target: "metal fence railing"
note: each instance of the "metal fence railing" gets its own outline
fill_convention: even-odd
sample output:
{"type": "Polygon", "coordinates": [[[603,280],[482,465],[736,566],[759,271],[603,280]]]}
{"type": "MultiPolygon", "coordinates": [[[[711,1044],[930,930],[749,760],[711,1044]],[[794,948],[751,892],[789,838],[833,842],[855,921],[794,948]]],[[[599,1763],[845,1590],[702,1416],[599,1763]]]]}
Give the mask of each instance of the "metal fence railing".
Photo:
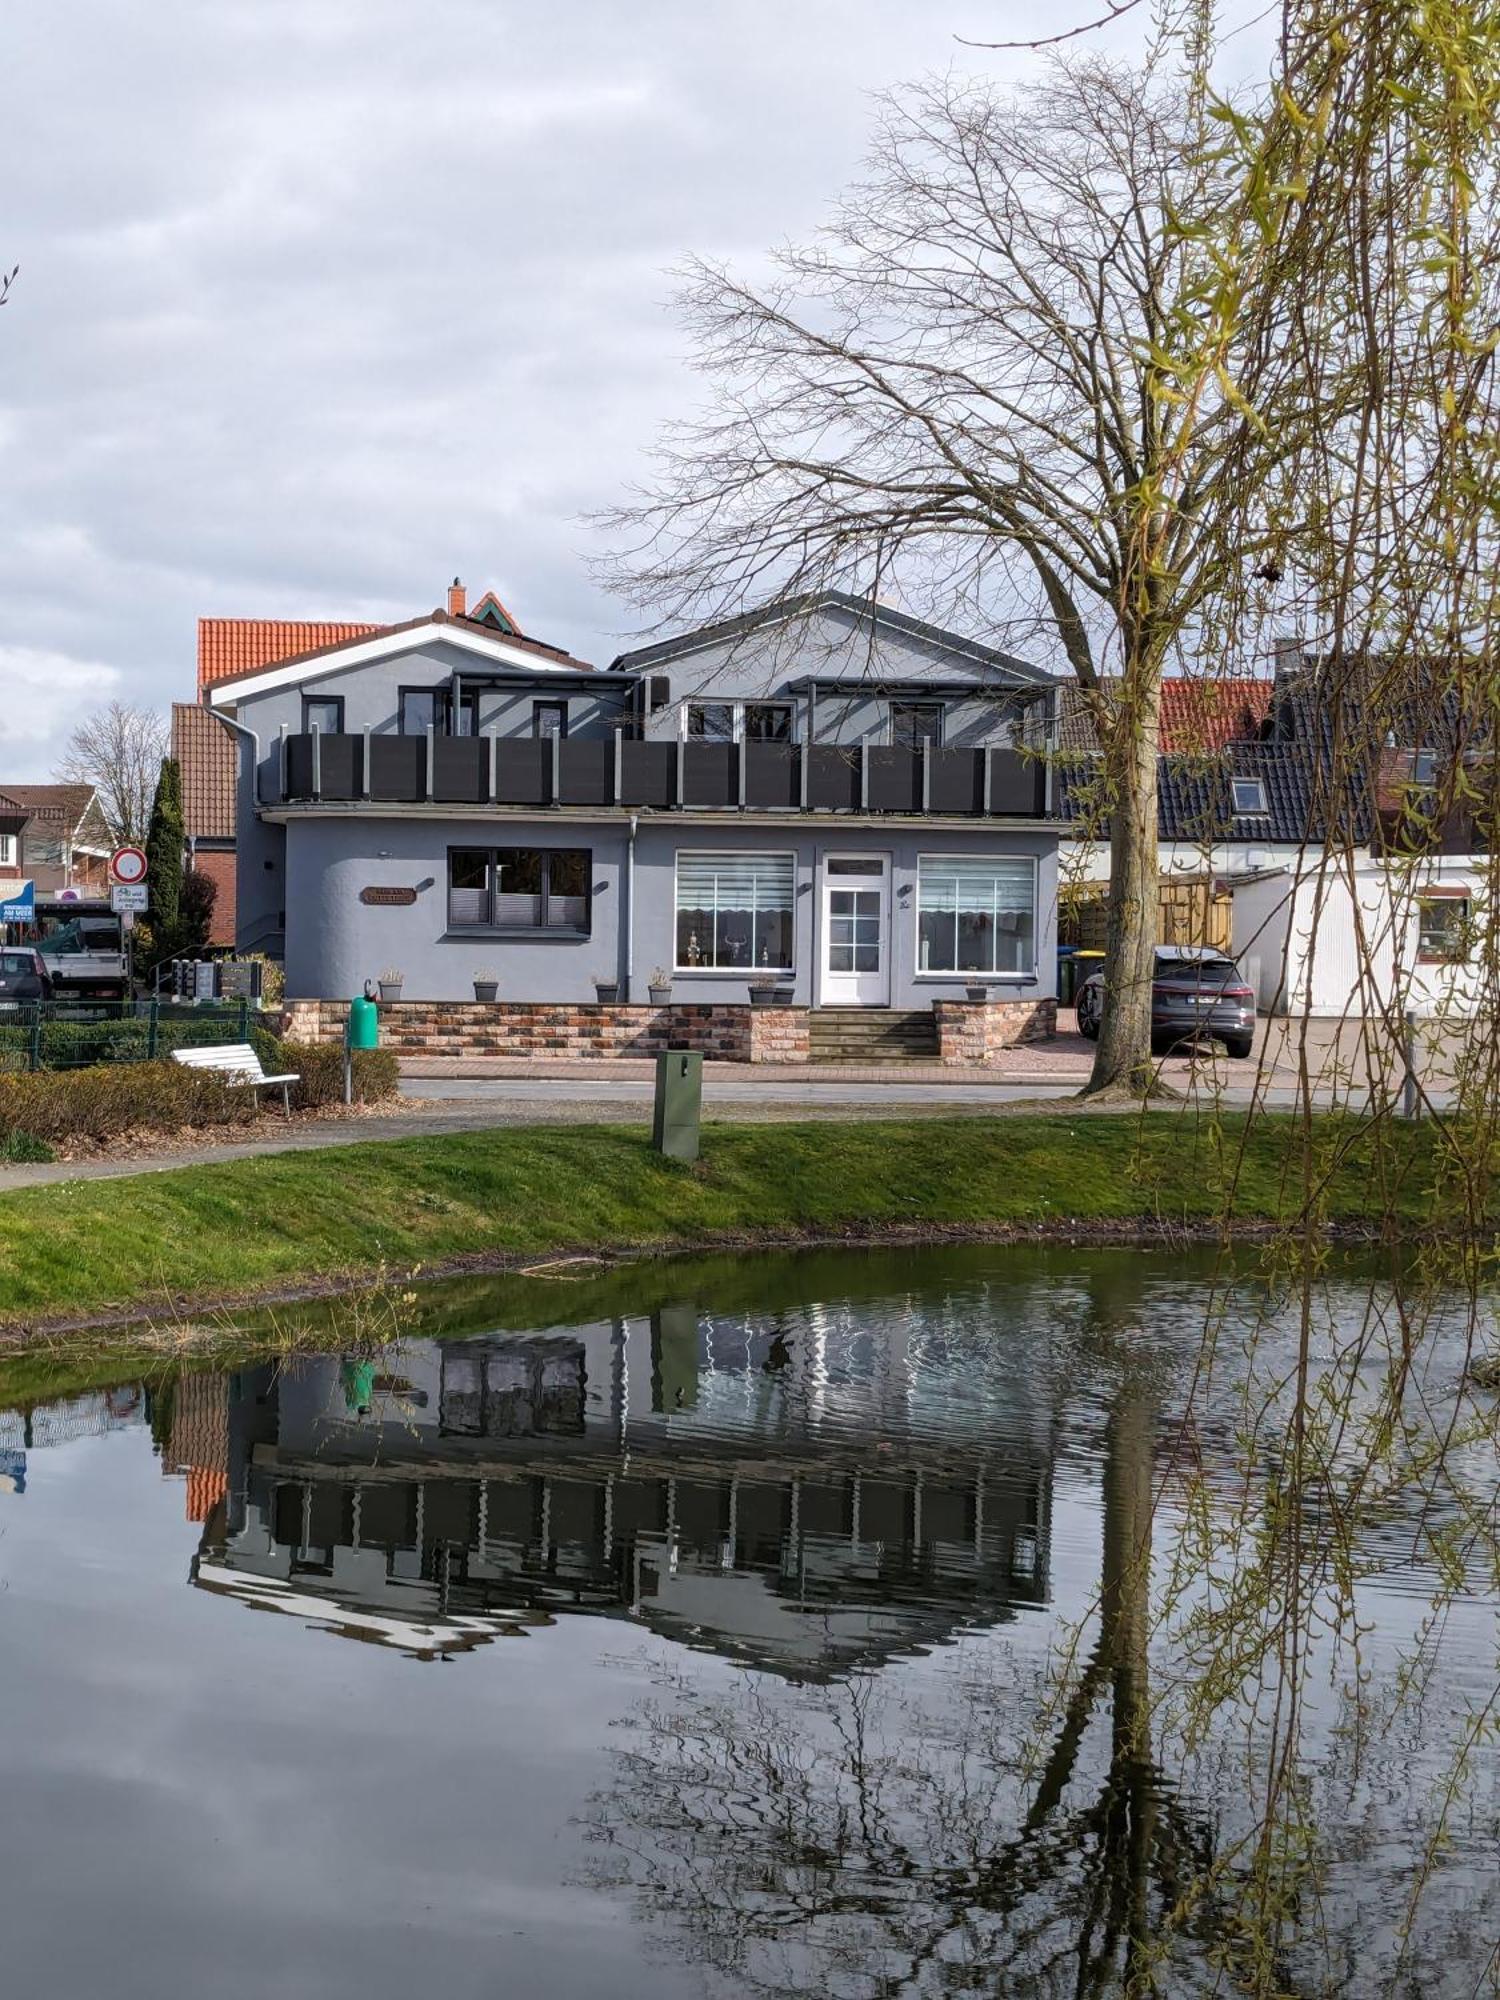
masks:
{"type": "Polygon", "coordinates": [[[214,1005],[160,1000],[90,1001],[59,1000],[0,1005],[0,1071],[58,1070],[104,1063],[158,1060],[178,1048],[243,1043],[266,1021],[259,1007],[247,1000],[214,1005]]]}

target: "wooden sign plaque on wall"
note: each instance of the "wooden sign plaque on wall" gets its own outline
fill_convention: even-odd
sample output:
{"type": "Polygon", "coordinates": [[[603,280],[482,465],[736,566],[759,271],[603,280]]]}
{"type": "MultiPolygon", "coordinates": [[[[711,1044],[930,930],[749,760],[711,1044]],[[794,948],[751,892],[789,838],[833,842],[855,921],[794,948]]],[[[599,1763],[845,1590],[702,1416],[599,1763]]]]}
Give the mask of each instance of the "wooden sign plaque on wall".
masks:
{"type": "Polygon", "coordinates": [[[359,900],[366,905],[389,906],[402,906],[414,904],[417,899],[416,888],[397,886],[367,886],[359,891],[359,900]]]}

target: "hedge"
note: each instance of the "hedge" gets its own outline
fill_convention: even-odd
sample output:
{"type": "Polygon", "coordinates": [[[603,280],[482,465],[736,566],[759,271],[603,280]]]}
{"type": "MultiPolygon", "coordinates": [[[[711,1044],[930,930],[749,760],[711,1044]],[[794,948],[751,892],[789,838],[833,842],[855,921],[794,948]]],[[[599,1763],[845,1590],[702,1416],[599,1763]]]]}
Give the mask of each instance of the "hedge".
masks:
{"type": "MultiPolygon", "coordinates": [[[[110,1062],[72,1070],[0,1074],[0,1145],[17,1133],[48,1143],[80,1139],[101,1142],[135,1131],[173,1131],[183,1127],[242,1126],[253,1123],[264,1107],[264,1094],[233,1087],[212,1071],[159,1062],[110,1062]]],[[[294,1108],[315,1108],[341,1102],[343,1084],[342,1049],[336,1046],[284,1043],[258,1031],[251,1036],[268,1073],[299,1072],[302,1081],[291,1091],[294,1108]]],[[[356,1051],[354,1081],[357,1102],[372,1103],[390,1098],[397,1088],[397,1063],[392,1051],[356,1051]]]]}
{"type": "MultiPolygon", "coordinates": [[[[138,1063],[151,1059],[150,1021],[143,1017],[89,1021],[45,1019],[39,1037],[40,1067],[54,1069],[109,1063],[138,1063]]],[[[156,1056],[165,1056],[178,1048],[216,1042],[234,1042],[242,1039],[236,1022],[165,1018],[157,1023],[156,1056]]],[[[28,1068],[32,1034],[29,1024],[0,1024],[0,1069],[28,1068]]]]}

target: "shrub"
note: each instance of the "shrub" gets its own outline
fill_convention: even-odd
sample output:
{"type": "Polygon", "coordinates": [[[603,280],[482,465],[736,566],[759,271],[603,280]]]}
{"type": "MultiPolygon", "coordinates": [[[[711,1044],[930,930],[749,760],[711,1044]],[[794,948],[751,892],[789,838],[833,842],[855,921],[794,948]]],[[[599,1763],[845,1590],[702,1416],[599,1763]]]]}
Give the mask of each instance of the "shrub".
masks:
{"type": "Polygon", "coordinates": [[[44,1142],[84,1139],[101,1142],[134,1130],[175,1130],[185,1126],[238,1125],[252,1122],[258,1113],[253,1093],[230,1088],[215,1073],[179,1067],[168,1062],[107,1064],[63,1071],[0,1075],[0,1143],[19,1133],[44,1142]]]}
{"type": "MultiPolygon", "coordinates": [[[[311,1109],[342,1103],[344,1050],[340,1044],[282,1041],[258,1029],[250,1037],[267,1073],[297,1073],[301,1080],[292,1092],[293,1107],[311,1109]]],[[[398,1090],[398,1059],[392,1050],[378,1049],[354,1051],[353,1090],[355,1102],[369,1104],[389,1100],[398,1090]]]]}

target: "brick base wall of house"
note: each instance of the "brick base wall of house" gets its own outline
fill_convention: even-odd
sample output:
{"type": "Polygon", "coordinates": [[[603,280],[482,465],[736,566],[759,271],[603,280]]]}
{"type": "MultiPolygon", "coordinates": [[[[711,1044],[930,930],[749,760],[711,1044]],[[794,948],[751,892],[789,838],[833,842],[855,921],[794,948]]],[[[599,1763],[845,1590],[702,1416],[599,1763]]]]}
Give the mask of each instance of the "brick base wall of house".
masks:
{"type": "Polygon", "coordinates": [[[1004,1050],[1020,1044],[1052,1038],[1056,1031],[1057,1000],[1050,998],[1034,1001],[1008,1000],[982,1001],[935,1000],[940,1062],[946,1066],[979,1066],[997,1060],[1004,1050]]]}
{"type": "MultiPolygon", "coordinates": [[[[755,1064],[804,1064],[810,1061],[810,1009],[698,1004],[667,1006],[450,1002],[401,1002],[380,1007],[380,1044],[408,1056],[597,1059],[653,1056],[670,1047],[693,1049],[716,1061],[755,1064]]],[[[1055,1032],[1056,1001],[934,1002],[942,1064],[980,1066],[1018,1043],[1048,1038],[1055,1032]]],[[[343,1001],[295,1000],[283,1008],[282,1032],[293,1041],[336,1042],[342,1039],[348,1008],[343,1001]]]]}
{"type": "MultiPolygon", "coordinates": [[[[687,1004],[663,1007],[615,1005],[452,1002],[401,1002],[380,1005],[380,1043],[400,1055],[442,1057],[534,1057],[560,1059],[651,1057],[671,1047],[693,1049],[716,1061],[751,1062],[753,1038],[750,1007],[687,1004]]],[[[284,1032],[291,1040],[340,1041],[348,1010],[345,1002],[291,1001],[283,1011],[284,1032]]]]}

